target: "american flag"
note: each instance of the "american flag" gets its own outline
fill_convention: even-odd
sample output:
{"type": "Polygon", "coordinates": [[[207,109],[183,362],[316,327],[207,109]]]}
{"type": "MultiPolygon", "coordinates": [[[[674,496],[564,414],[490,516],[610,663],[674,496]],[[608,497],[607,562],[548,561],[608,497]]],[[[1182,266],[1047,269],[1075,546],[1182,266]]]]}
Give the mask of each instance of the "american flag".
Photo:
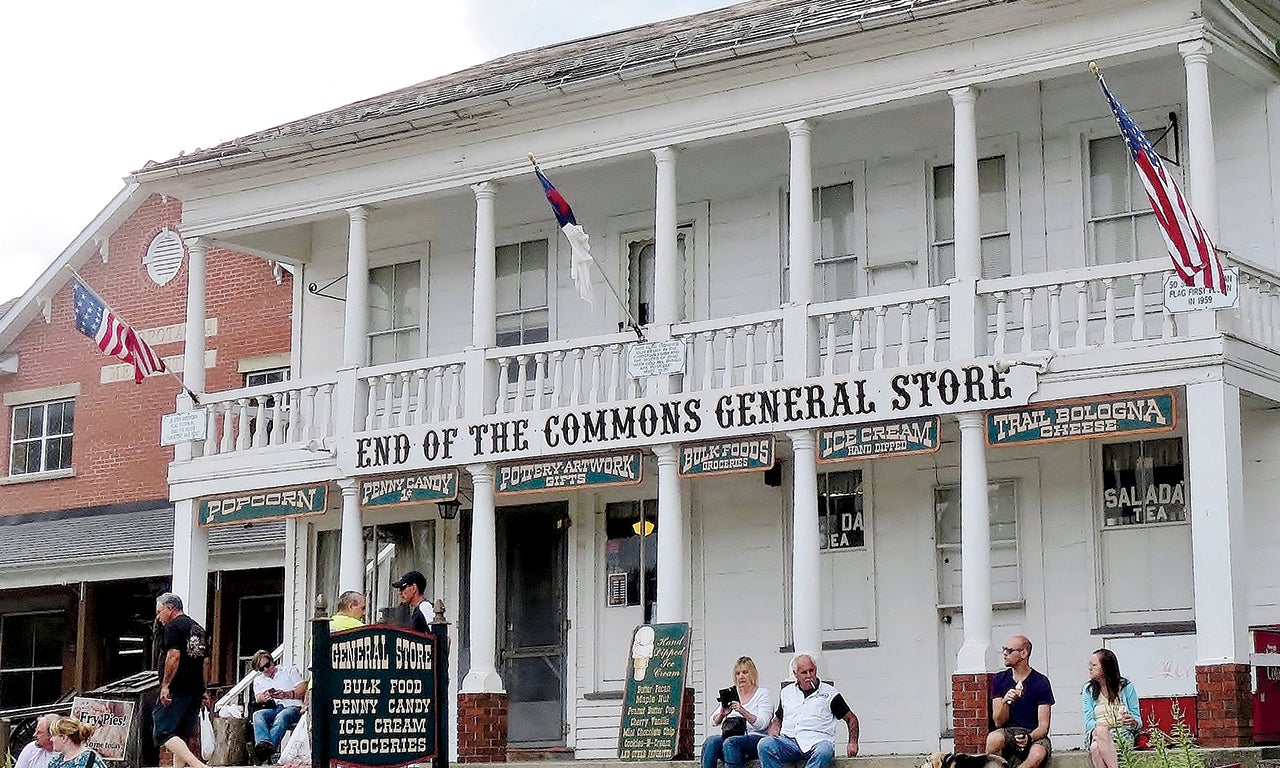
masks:
{"type": "Polygon", "coordinates": [[[1149,141],[1107,86],[1101,74],[1094,70],[1136,166],[1173,262],[1174,269],[1185,285],[1206,287],[1227,294],[1226,279],[1224,269],[1215,247],[1149,141]]]}
{"type": "Polygon", "coordinates": [[[120,320],[98,296],[78,279],[73,279],[73,300],[76,326],[78,330],[96,341],[100,350],[134,366],[135,382],[139,383],[148,375],[167,370],[163,360],[129,325],[120,320]]]}

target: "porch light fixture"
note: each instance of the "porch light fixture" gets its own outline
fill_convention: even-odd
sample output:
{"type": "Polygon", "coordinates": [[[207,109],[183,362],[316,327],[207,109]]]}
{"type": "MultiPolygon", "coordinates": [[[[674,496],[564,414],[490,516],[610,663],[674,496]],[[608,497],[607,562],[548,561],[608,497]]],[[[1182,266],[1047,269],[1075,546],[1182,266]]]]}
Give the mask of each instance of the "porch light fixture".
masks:
{"type": "Polygon", "coordinates": [[[655,525],[651,520],[645,519],[636,521],[632,527],[633,531],[638,535],[643,536],[647,536],[654,532],[655,525]]]}
{"type": "Polygon", "coordinates": [[[462,505],[461,501],[456,498],[452,500],[435,502],[441,519],[451,520],[456,518],[462,505]]]}

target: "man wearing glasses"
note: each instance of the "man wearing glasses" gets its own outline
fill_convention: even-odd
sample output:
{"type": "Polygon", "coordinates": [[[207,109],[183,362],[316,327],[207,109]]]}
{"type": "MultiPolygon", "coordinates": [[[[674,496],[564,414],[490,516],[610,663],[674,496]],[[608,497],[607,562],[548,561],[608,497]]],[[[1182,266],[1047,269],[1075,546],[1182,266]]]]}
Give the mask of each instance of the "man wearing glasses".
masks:
{"type": "Polygon", "coordinates": [[[253,668],[258,674],[253,681],[254,700],[262,708],[255,710],[252,716],[255,745],[255,757],[260,761],[269,761],[278,752],[285,733],[299,722],[306,686],[302,673],[296,667],[277,665],[269,651],[261,650],[254,654],[252,662],[253,668]]]}
{"type": "Polygon", "coordinates": [[[992,677],[990,685],[992,718],[997,728],[988,735],[986,749],[988,754],[1003,755],[1013,767],[1037,768],[1047,760],[1051,753],[1051,745],[1048,735],[1050,727],[1051,708],[1054,702],[1050,681],[1045,675],[1031,668],[1029,661],[1033,645],[1026,636],[1014,635],[1001,650],[1006,669],[992,677]]]}

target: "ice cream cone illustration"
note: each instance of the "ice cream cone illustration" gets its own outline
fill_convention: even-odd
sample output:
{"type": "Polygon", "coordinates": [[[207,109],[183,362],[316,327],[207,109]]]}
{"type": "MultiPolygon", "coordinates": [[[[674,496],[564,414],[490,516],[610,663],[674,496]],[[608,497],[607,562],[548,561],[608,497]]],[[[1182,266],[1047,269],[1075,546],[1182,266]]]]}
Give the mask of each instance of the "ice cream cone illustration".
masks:
{"type": "Polygon", "coordinates": [[[638,681],[644,679],[654,650],[654,632],[651,626],[644,625],[637,629],[633,639],[631,654],[634,663],[633,680],[638,681]]]}

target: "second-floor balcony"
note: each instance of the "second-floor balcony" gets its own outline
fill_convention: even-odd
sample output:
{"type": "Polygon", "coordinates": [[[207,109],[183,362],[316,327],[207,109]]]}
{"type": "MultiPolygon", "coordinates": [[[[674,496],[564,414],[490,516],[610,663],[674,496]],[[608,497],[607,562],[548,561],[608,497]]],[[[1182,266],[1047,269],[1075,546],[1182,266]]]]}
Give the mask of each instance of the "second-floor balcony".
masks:
{"type": "MultiPolygon", "coordinates": [[[[333,477],[395,471],[397,451],[411,450],[429,465],[458,465],[443,441],[468,441],[467,425],[542,424],[547,416],[563,431],[561,415],[576,412],[573,435],[551,441],[565,453],[591,451],[589,415],[609,406],[633,407],[638,419],[663,419],[662,403],[678,396],[705,395],[709,400],[754,386],[793,385],[958,362],[951,352],[952,328],[977,328],[976,357],[1003,369],[1033,363],[1049,377],[1122,375],[1160,361],[1197,358],[1215,364],[1227,362],[1224,339],[1280,355],[1280,274],[1239,263],[1239,307],[1215,313],[1168,313],[1162,303],[1167,260],[1155,259],[1107,267],[977,281],[976,296],[981,312],[973,321],[950,314],[960,283],[881,296],[797,306],[729,318],[644,328],[646,337],[678,340],[685,356],[681,375],[635,379],[627,369],[630,347],[644,342],[634,332],[513,346],[480,348],[443,356],[336,371],[329,375],[209,394],[202,399],[209,431],[197,458],[174,466],[175,483],[225,475],[293,470],[333,477]],[[382,439],[414,429],[418,438],[411,447],[382,439]],[[790,348],[783,339],[799,340],[799,348],[790,348]],[[648,404],[653,416],[638,414],[648,404]]],[[[740,431],[779,432],[787,428],[782,418],[736,425],[740,431]]],[[[649,444],[680,440],[656,424],[649,444]]],[[[629,426],[644,444],[643,429],[629,426]]]]}

